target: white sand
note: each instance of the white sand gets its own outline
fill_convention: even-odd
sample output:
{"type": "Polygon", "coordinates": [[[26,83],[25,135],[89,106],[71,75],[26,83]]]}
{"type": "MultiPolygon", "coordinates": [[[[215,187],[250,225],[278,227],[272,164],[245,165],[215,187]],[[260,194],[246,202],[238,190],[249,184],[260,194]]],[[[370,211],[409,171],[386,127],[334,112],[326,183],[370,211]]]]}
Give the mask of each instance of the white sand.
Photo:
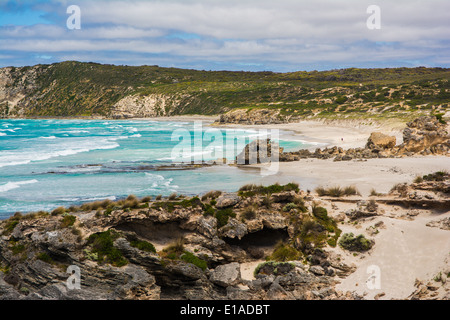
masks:
{"type": "MultiPolygon", "coordinates": [[[[354,291],[360,294],[365,294],[365,299],[373,299],[375,295],[382,293],[386,294],[380,299],[405,299],[415,290],[414,285],[416,278],[426,282],[432,279],[440,272],[444,272],[449,269],[448,261],[450,250],[450,231],[425,226],[428,221],[450,217],[450,211],[439,216],[427,214],[417,216],[413,221],[395,218],[383,217],[377,218],[376,221],[383,221],[387,229],[380,229],[380,233],[372,237],[366,236],[375,240],[375,245],[369,254],[364,254],[362,259],[360,256],[353,257],[350,253],[343,253],[347,262],[353,262],[358,266],[357,270],[341,282],[336,289],[343,291],[354,291]],[[371,277],[375,271],[379,280],[378,285],[371,277]]],[[[365,227],[377,223],[374,221],[364,223],[361,229],[349,228],[343,228],[345,232],[352,232],[356,234],[364,233],[365,227]]]]}
{"type": "Polygon", "coordinates": [[[258,126],[252,125],[242,125],[230,124],[217,126],[215,127],[236,128],[244,128],[257,130],[260,129],[276,129],[291,132],[290,137],[285,134],[285,138],[303,140],[320,144],[321,148],[325,146],[337,146],[345,149],[359,147],[364,147],[371,132],[379,131],[396,137],[398,144],[402,142],[402,130],[406,125],[396,122],[387,122],[384,124],[380,124],[372,122],[348,121],[322,122],[324,121],[299,121],[299,122],[258,126]]]}
{"type": "MultiPolygon", "coordinates": [[[[368,253],[355,255],[338,247],[333,250],[341,254],[345,263],[357,265],[357,270],[345,279],[341,279],[337,289],[344,291],[354,291],[360,294],[365,294],[366,299],[373,299],[378,293],[384,293],[382,299],[405,299],[414,291],[414,284],[416,279],[427,282],[441,271],[450,270],[450,231],[425,226],[428,221],[441,219],[450,216],[450,211],[437,214],[424,210],[412,220],[402,218],[409,209],[397,207],[395,211],[387,212],[373,220],[369,220],[358,225],[348,224],[338,225],[345,232],[364,235],[375,240],[375,245],[368,253]],[[370,288],[370,270],[370,266],[380,269],[380,288],[370,288]],[[366,231],[366,227],[374,225],[378,221],[383,221],[385,226],[376,236],[369,236],[366,231]]],[[[443,156],[416,156],[416,157],[357,160],[337,162],[332,160],[306,159],[294,162],[279,163],[279,168],[275,174],[263,177],[261,183],[278,183],[298,182],[303,190],[313,190],[319,186],[355,186],[366,199],[372,189],[385,194],[397,183],[412,182],[416,176],[423,175],[441,170],[450,170],[450,158],[443,156]]],[[[396,136],[398,145],[402,142],[402,131],[404,124],[392,121],[382,125],[375,123],[363,123],[354,121],[327,123],[315,121],[303,121],[296,123],[262,126],[227,125],[219,127],[262,129],[279,129],[289,132],[284,137],[318,143],[321,148],[325,146],[336,146],[344,148],[364,147],[371,132],[377,131],[396,136]]],[[[241,265],[242,278],[249,280],[253,279],[253,271],[260,261],[255,261],[241,265]]],[[[331,210],[331,203],[324,203],[332,216],[344,212],[354,205],[349,203],[335,203],[339,209],[331,210]]],[[[184,121],[214,121],[213,117],[188,117],[179,118],[184,121]]],[[[259,168],[263,165],[246,166],[246,169],[259,168]]],[[[395,210],[391,205],[388,210],[395,210]]]]}
{"type": "MultiPolygon", "coordinates": [[[[415,177],[450,168],[450,158],[443,156],[425,156],[423,157],[391,158],[379,159],[367,159],[367,161],[362,161],[356,160],[335,162],[331,159],[324,160],[318,159],[303,159],[299,161],[279,163],[279,169],[277,174],[265,177],[263,180],[269,183],[277,182],[282,183],[295,182],[299,183],[302,189],[311,191],[320,186],[326,187],[339,186],[343,187],[352,185],[357,187],[357,188],[363,196],[368,196],[372,188],[381,193],[387,193],[396,183],[411,183],[415,177]]],[[[265,165],[255,165],[254,167],[261,167],[265,165]]]]}
{"type": "MultiPolygon", "coordinates": [[[[360,294],[365,294],[365,299],[373,299],[377,294],[384,293],[381,299],[405,299],[413,292],[416,279],[427,282],[440,272],[450,269],[450,231],[427,227],[426,222],[450,216],[450,211],[432,214],[425,210],[412,220],[401,218],[409,209],[399,208],[394,212],[388,212],[372,221],[367,221],[355,226],[351,224],[339,225],[343,232],[351,232],[364,235],[375,240],[375,245],[368,253],[355,255],[338,247],[334,250],[342,255],[346,263],[357,265],[357,270],[341,282],[337,289],[344,291],[354,291],[360,294]],[[373,225],[378,221],[383,221],[386,228],[380,230],[379,234],[372,236],[367,235],[366,227],[373,225]],[[373,266],[380,271],[380,289],[371,287],[370,273],[373,266]]],[[[313,190],[319,186],[355,186],[366,199],[372,189],[385,194],[397,183],[411,183],[415,177],[442,170],[450,170],[450,158],[445,156],[415,156],[415,157],[357,160],[336,162],[332,160],[306,159],[293,162],[279,163],[279,168],[276,174],[264,177],[261,184],[297,182],[303,190],[313,190]]],[[[384,126],[369,124],[345,123],[329,124],[303,121],[298,123],[268,126],[264,126],[265,129],[274,128],[293,131],[292,137],[320,143],[329,146],[339,146],[344,148],[357,147],[364,147],[371,132],[378,131],[397,136],[397,144],[402,142],[401,126],[391,123],[384,126]]],[[[338,210],[331,210],[331,203],[324,203],[331,215],[343,213],[355,204],[341,203],[338,210]]],[[[247,267],[254,268],[253,264],[244,268],[243,275],[251,277],[247,267]]],[[[246,166],[260,168],[265,165],[246,166]]],[[[247,128],[259,128],[252,126],[243,126],[247,128]]]]}

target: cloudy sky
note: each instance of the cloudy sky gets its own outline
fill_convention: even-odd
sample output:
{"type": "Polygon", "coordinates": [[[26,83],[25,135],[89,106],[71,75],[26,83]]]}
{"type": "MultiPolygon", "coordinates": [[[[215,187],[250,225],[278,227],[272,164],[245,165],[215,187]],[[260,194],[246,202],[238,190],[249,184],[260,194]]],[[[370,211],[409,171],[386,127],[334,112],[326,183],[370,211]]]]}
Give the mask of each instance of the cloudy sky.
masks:
{"type": "Polygon", "coordinates": [[[0,0],[0,67],[45,64],[68,60],[87,61],[123,65],[155,65],[206,70],[268,70],[282,72],[304,70],[325,70],[352,67],[368,68],[429,66],[450,67],[450,0],[444,0],[209,0],[69,0],[55,0],[19,1],[0,0]],[[380,19],[373,20],[372,12],[366,12],[371,4],[380,7],[380,19]],[[80,10],[80,20],[66,9],[75,4],[80,10]],[[379,21],[380,29],[370,29],[367,24],[368,18],[370,25],[379,21]],[[67,28],[77,22],[80,21],[80,29],[67,28]]]}

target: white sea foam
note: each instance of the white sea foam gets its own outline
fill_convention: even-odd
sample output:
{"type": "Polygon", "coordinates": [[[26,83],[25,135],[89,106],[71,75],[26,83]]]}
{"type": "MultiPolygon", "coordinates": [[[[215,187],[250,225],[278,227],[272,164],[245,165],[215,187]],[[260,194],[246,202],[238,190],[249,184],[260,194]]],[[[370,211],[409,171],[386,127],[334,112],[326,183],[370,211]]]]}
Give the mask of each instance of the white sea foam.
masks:
{"type": "Polygon", "coordinates": [[[3,185],[0,185],[0,193],[15,189],[20,188],[21,185],[31,184],[36,183],[39,181],[34,179],[32,180],[21,181],[11,182],[11,181],[3,185]]]}
{"type": "Polygon", "coordinates": [[[0,136],[7,136],[7,134],[2,132],[0,132],[0,136]]]}
{"type": "Polygon", "coordinates": [[[44,147],[29,148],[18,151],[4,151],[0,156],[0,167],[28,164],[30,162],[46,160],[61,156],[67,156],[89,151],[94,150],[100,150],[113,149],[119,147],[119,144],[109,140],[116,140],[114,139],[104,138],[106,139],[94,140],[75,140],[77,141],[64,140],[69,142],[59,144],[52,147],[52,151],[50,151],[44,147]]]}
{"type": "Polygon", "coordinates": [[[178,186],[171,186],[171,184],[173,180],[172,178],[166,179],[163,176],[155,174],[149,173],[145,173],[145,175],[152,183],[151,188],[155,189],[156,188],[162,188],[160,187],[167,188],[171,187],[174,188],[178,188],[178,186]]]}

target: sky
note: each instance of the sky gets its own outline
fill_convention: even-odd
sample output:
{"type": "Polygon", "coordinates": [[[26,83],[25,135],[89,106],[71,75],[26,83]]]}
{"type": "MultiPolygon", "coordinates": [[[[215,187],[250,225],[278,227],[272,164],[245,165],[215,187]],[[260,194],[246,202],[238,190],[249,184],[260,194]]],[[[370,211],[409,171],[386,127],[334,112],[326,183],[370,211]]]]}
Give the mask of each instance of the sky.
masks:
{"type": "Polygon", "coordinates": [[[18,1],[0,0],[0,67],[46,64],[70,60],[120,65],[154,65],[202,70],[232,70],[285,72],[340,69],[346,68],[433,67],[450,67],[450,0],[227,0],[52,0],[18,1]],[[75,6],[79,11],[67,10],[75,6]],[[367,10],[375,6],[379,11],[367,10]]]}

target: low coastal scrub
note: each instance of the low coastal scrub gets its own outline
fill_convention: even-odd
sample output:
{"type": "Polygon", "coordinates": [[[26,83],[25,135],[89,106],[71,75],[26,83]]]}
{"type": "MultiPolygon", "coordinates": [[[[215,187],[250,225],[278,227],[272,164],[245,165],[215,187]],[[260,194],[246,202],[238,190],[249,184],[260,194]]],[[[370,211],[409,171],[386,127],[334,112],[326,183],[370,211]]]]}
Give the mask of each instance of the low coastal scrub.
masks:
{"type": "Polygon", "coordinates": [[[299,251],[292,246],[288,244],[281,242],[276,245],[271,255],[267,257],[267,260],[282,262],[297,260],[299,260],[302,256],[302,252],[299,251]]]}
{"type": "Polygon", "coordinates": [[[136,238],[132,240],[130,240],[130,245],[142,251],[150,252],[152,253],[156,253],[156,249],[152,243],[142,240],[136,238]]]}
{"type": "Polygon", "coordinates": [[[215,199],[219,197],[222,193],[222,191],[218,191],[215,190],[211,191],[210,191],[203,195],[201,198],[202,201],[205,201],[209,199],[215,199]]]}
{"type": "Polygon", "coordinates": [[[266,262],[261,263],[255,268],[254,273],[253,273],[255,277],[259,274],[270,275],[279,275],[284,274],[289,272],[296,267],[293,263],[286,262],[268,261],[266,262]]]}
{"type": "Polygon", "coordinates": [[[208,266],[206,261],[202,259],[190,252],[185,249],[185,240],[182,236],[161,251],[160,254],[162,257],[171,260],[181,260],[192,264],[198,267],[204,271],[208,266]]]}
{"type": "Polygon", "coordinates": [[[285,185],[281,185],[277,183],[272,185],[266,186],[251,184],[245,185],[238,190],[238,195],[244,197],[250,197],[254,196],[258,194],[263,195],[269,195],[273,193],[277,193],[285,191],[292,191],[299,192],[299,185],[295,183],[289,183],[285,185]]]}
{"type": "Polygon", "coordinates": [[[344,249],[351,251],[356,251],[360,252],[367,251],[371,249],[373,245],[372,241],[365,238],[364,235],[359,235],[355,237],[353,233],[344,233],[339,241],[339,245],[344,249]]]}
{"type": "Polygon", "coordinates": [[[206,270],[208,266],[206,261],[196,256],[190,252],[186,251],[179,257],[184,261],[190,263],[198,267],[204,271],[206,270]]]}
{"type": "Polygon", "coordinates": [[[97,262],[101,264],[108,263],[114,266],[119,267],[126,265],[128,262],[123,256],[119,249],[114,247],[114,241],[120,237],[119,233],[113,230],[109,230],[104,232],[93,234],[88,238],[87,244],[91,246],[92,248],[91,252],[96,254],[97,258],[97,262]]]}
{"type": "Polygon", "coordinates": [[[235,218],[236,216],[236,215],[231,208],[227,208],[225,209],[217,210],[215,214],[216,220],[217,218],[218,228],[220,228],[224,226],[228,223],[229,218],[235,218]]]}
{"type": "Polygon", "coordinates": [[[344,188],[338,187],[340,186],[337,186],[328,188],[320,187],[319,187],[315,189],[316,193],[320,196],[339,197],[356,195],[360,195],[359,191],[353,186],[348,186],[344,188]]]}
{"type": "Polygon", "coordinates": [[[72,215],[64,215],[60,225],[61,228],[66,228],[74,225],[75,221],[76,221],[76,217],[72,215]]]}

